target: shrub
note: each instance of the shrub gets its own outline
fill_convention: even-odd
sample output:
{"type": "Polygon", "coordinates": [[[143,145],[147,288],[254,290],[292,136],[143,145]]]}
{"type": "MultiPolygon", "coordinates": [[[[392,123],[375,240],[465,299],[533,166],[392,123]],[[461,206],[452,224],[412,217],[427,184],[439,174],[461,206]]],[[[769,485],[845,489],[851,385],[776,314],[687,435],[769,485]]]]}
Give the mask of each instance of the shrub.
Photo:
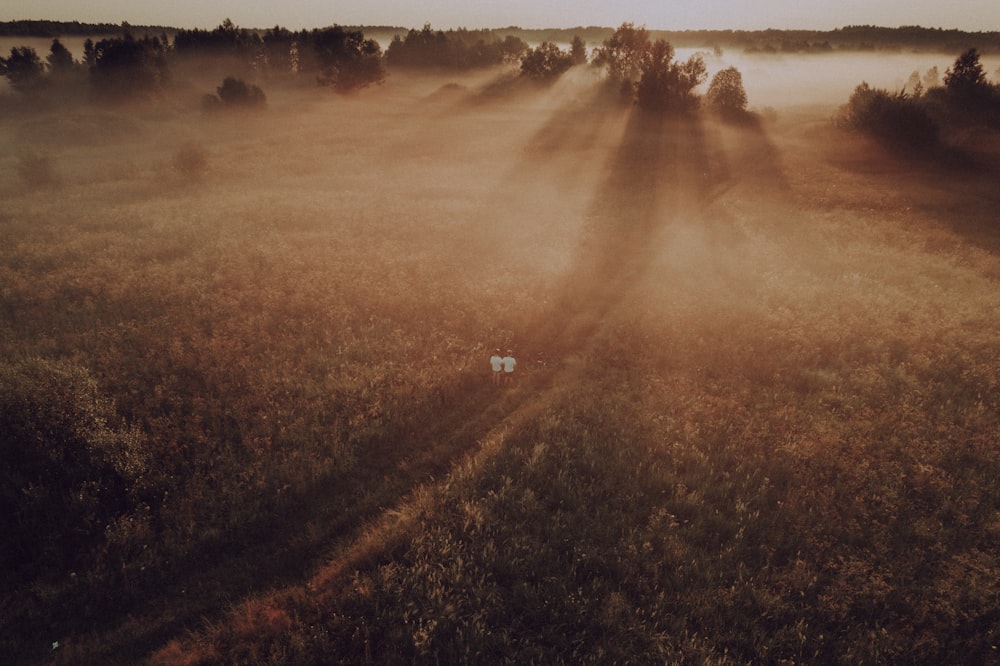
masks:
{"type": "Polygon", "coordinates": [[[883,89],[873,88],[864,82],[855,88],[846,106],[841,109],[840,122],[843,126],[860,131],[894,147],[916,149],[925,149],[935,146],[939,139],[939,128],[923,106],[906,92],[891,93],[883,89]]]}
{"type": "Polygon", "coordinates": [[[218,97],[225,106],[254,108],[263,107],[266,103],[266,96],[260,87],[247,83],[241,79],[230,76],[225,78],[222,85],[217,88],[218,97]]]}
{"type": "Polygon", "coordinates": [[[10,577],[23,579],[45,569],[58,571],[75,565],[80,556],[90,553],[105,535],[106,527],[134,508],[136,495],[146,471],[142,437],[136,430],[115,425],[114,405],[100,393],[85,369],[65,363],[31,359],[0,366],[0,454],[5,463],[0,478],[0,509],[9,525],[0,548],[0,565],[10,577]]]}

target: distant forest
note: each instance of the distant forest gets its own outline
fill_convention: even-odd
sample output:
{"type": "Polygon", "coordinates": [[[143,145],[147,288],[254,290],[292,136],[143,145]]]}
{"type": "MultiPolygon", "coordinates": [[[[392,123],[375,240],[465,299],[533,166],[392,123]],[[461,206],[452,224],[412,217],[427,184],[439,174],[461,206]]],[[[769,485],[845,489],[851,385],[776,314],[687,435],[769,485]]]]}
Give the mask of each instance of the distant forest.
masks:
{"type": "MultiPolygon", "coordinates": [[[[750,53],[820,53],[828,51],[902,51],[957,52],[974,46],[982,54],[1000,53],[1000,31],[976,32],[915,26],[891,28],[868,25],[844,27],[829,31],[805,30],[686,30],[682,31],[648,30],[652,39],[663,39],[679,48],[705,47],[738,50],[750,53]]],[[[180,30],[174,27],[121,24],[68,22],[37,20],[0,21],[0,36],[47,37],[117,35],[123,32],[172,35],[180,30]]],[[[528,29],[511,26],[490,31],[501,39],[510,35],[530,43],[548,42],[569,43],[574,36],[579,36],[589,44],[598,44],[611,37],[615,28],[594,26],[552,29],[528,29]]],[[[359,30],[372,37],[404,35],[412,28],[394,26],[344,26],[352,30],[359,30]]]]}

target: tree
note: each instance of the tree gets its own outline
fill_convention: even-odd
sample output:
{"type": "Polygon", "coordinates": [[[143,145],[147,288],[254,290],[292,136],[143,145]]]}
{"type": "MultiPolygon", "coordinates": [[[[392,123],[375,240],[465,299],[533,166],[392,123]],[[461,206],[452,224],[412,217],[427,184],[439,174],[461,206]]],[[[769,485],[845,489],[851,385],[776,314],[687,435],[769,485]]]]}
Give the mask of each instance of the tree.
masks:
{"type": "Polygon", "coordinates": [[[692,91],[708,77],[702,56],[696,54],[683,63],[674,62],[674,47],[665,40],[650,41],[649,34],[644,27],[636,28],[632,23],[623,23],[595,52],[592,62],[607,69],[609,80],[618,83],[623,96],[638,103],[642,108],[658,111],[687,111],[697,105],[697,97],[692,91]]]}
{"type": "Polygon", "coordinates": [[[76,65],[76,63],[70,51],[61,43],[59,39],[53,39],[50,49],[50,53],[46,58],[50,74],[57,76],[62,76],[72,71],[76,65]]]}
{"type": "Polygon", "coordinates": [[[959,97],[971,97],[981,95],[989,90],[989,85],[976,48],[970,48],[958,57],[952,67],[946,71],[944,82],[949,94],[959,97]]]}
{"type": "Polygon", "coordinates": [[[94,64],[91,70],[91,81],[98,93],[108,99],[119,99],[133,96],[152,94],[163,88],[169,79],[169,72],[166,56],[166,45],[157,37],[145,37],[136,40],[130,33],[126,33],[122,38],[102,39],[94,47],[94,64]]]}
{"type": "Polygon", "coordinates": [[[385,59],[390,67],[466,69],[491,66],[516,61],[529,49],[519,37],[508,35],[501,40],[494,32],[487,30],[470,31],[465,29],[444,31],[431,29],[430,24],[425,24],[421,30],[410,30],[405,37],[395,36],[385,51],[385,59]]]}
{"type": "Polygon", "coordinates": [[[88,69],[93,68],[96,63],[96,49],[95,44],[92,39],[87,38],[84,43],[83,47],[84,49],[84,53],[82,62],[88,69]]]}
{"type": "Polygon", "coordinates": [[[241,28],[233,23],[228,17],[221,24],[211,31],[198,29],[180,30],[175,34],[173,49],[178,56],[211,57],[214,64],[222,62],[223,66],[260,67],[266,59],[264,40],[257,31],[241,28]]]}
{"type": "Polygon", "coordinates": [[[872,88],[866,81],[855,88],[847,104],[839,112],[839,122],[842,126],[857,130],[869,135],[893,148],[926,150],[937,145],[939,138],[939,128],[923,105],[903,91],[891,93],[883,89],[872,88]]]}
{"type": "Polygon", "coordinates": [[[574,64],[572,55],[561,50],[556,44],[544,42],[534,49],[529,49],[522,58],[520,68],[521,75],[538,80],[554,79],[560,76],[574,64]]]}
{"type": "Polygon", "coordinates": [[[636,102],[644,109],[656,111],[685,112],[697,107],[698,99],[693,90],[707,79],[707,71],[703,60],[700,55],[695,54],[682,64],[673,61],[674,49],[666,40],[656,40],[644,53],[640,63],[640,77],[636,87],[636,102]]]}
{"type": "Polygon", "coordinates": [[[731,66],[716,73],[710,83],[705,98],[707,106],[724,117],[731,118],[738,117],[745,114],[748,100],[743,84],[742,75],[736,67],[731,66]]]}
{"type": "Polygon", "coordinates": [[[247,83],[241,79],[230,76],[224,79],[222,85],[217,88],[218,97],[222,104],[233,107],[256,108],[263,107],[266,103],[266,97],[262,89],[255,85],[247,83]]]}
{"type": "Polygon", "coordinates": [[[570,45],[570,54],[573,64],[579,65],[586,63],[588,58],[586,45],[583,39],[579,35],[575,35],[572,39],[570,45]]]}
{"type": "Polygon", "coordinates": [[[318,32],[314,38],[314,47],[320,72],[318,82],[322,85],[329,85],[339,92],[350,92],[374,84],[381,84],[384,80],[384,72],[381,49],[377,41],[365,38],[363,32],[347,30],[338,25],[318,32]]]}
{"type": "Polygon", "coordinates": [[[932,66],[925,74],[922,80],[924,89],[927,90],[938,87],[940,84],[940,76],[937,66],[932,66]]]}
{"type": "Polygon", "coordinates": [[[3,71],[12,88],[21,93],[30,93],[38,91],[46,85],[46,80],[44,76],[44,66],[36,51],[31,46],[11,47],[9,58],[4,59],[0,58],[3,64],[3,71]]]}
{"type": "Polygon", "coordinates": [[[606,68],[609,76],[613,81],[627,84],[631,86],[638,78],[641,64],[644,55],[649,48],[649,35],[645,27],[636,28],[634,24],[626,22],[622,24],[616,31],[595,50],[593,61],[595,65],[606,68]]]}
{"type": "Polygon", "coordinates": [[[295,71],[292,58],[293,46],[295,42],[295,35],[287,29],[277,25],[272,29],[266,31],[262,38],[265,63],[268,69],[277,72],[290,72],[295,71]]]}

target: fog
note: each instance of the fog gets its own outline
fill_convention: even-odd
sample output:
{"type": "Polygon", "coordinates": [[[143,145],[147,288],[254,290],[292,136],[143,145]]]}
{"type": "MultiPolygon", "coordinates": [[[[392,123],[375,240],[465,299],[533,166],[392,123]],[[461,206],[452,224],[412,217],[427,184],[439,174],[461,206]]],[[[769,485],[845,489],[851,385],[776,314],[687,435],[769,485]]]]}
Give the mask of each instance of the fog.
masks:
{"type": "MultiPolygon", "coordinates": [[[[946,70],[952,57],[925,55],[750,56],[706,55],[709,75],[733,64],[741,70],[753,114],[730,123],[705,112],[688,119],[658,115],[624,103],[595,68],[575,67],[549,86],[524,81],[512,67],[457,73],[390,73],[383,84],[342,96],[311,81],[243,74],[267,93],[265,108],[205,110],[204,101],[231,71],[217,60],[177,65],[166,90],[139,102],[100,104],[86,98],[86,81],[71,102],[3,100],[0,132],[0,352],[7,358],[60,359],[80,369],[142,438],[161,501],[162,528],[136,519],[130,555],[80,587],[94,616],[70,627],[33,619],[65,615],[62,597],[45,591],[25,594],[32,653],[79,636],[78,656],[121,648],[143,654],[220,616],[235,600],[312,576],[303,561],[321,562],[364,542],[363,527],[440,480],[454,489],[452,470],[511,480],[474,456],[520,430],[526,442],[597,442],[595,462],[618,449],[634,447],[609,488],[628,488],[643,456],[704,461],[705,474],[667,467],[636,514],[635,535],[652,524],[649,510],[680,486],[718,485],[742,464],[781,459],[788,499],[802,515],[788,524],[821,531],[838,520],[840,506],[880,507],[870,496],[918,469],[950,465],[967,441],[995,441],[1000,258],[996,227],[997,133],[972,127],[945,134],[946,147],[931,155],[902,155],[830,121],[859,82],[898,89],[913,71],[946,70]],[[514,351],[526,369],[508,390],[490,385],[487,358],[497,345],[514,351]],[[829,486],[825,450],[850,482],[816,515],[813,488],[829,486]],[[871,445],[873,461],[912,455],[919,468],[888,467],[874,483],[855,457],[871,445]],[[117,602],[126,564],[139,582],[117,602]],[[817,456],[819,473],[789,477],[817,456]],[[162,565],[170,580],[139,576],[162,565]],[[933,441],[939,460],[911,443],[933,441]],[[243,552],[242,538],[266,548],[243,552]]],[[[719,510],[705,504],[704,550],[682,560],[716,562],[719,510]]],[[[910,539],[920,554],[957,541],[951,534],[910,539]]],[[[837,616],[819,630],[815,654],[835,653],[823,639],[845,624],[837,616]]],[[[581,495],[581,530],[607,497],[581,495]]],[[[802,579],[797,544],[787,551],[788,581],[802,579]]],[[[927,500],[933,522],[952,520],[948,503],[927,500]]],[[[984,510],[967,532],[986,535],[994,517],[984,510]]],[[[829,541],[808,534],[821,569],[829,541]]],[[[752,552],[763,552],[778,535],[764,527],[752,552]]],[[[549,505],[533,500],[539,526],[550,521],[549,505]]],[[[658,573],[636,583],[635,590],[656,592],[658,573]]],[[[894,531],[897,512],[890,505],[880,525],[894,531]]],[[[901,618],[927,602],[921,595],[900,611],[901,618]]],[[[717,593],[715,573],[696,599],[717,593]]],[[[732,554],[723,569],[750,571],[732,554]]],[[[554,456],[552,475],[574,469],[554,456]]],[[[608,550],[618,558],[629,549],[612,539],[608,550]]],[[[946,487],[966,488],[961,468],[946,487]]],[[[661,617],[676,613],[659,593],[661,617]]],[[[770,470],[745,474],[768,485],[770,470]]],[[[947,602],[966,599],[963,586],[947,602]]]]}
{"type": "MultiPolygon", "coordinates": [[[[725,52],[719,57],[705,51],[704,55],[710,74],[729,66],[735,66],[741,72],[751,105],[759,108],[792,105],[837,105],[845,103],[854,88],[864,80],[874,87],[895,91],[903,89],[914,70],[922,77],[933,67],[937,68],[942,86],[945,73],[959,54],[921,53],[888,53],[874,52],[862,53],[768,55],[725,52]]],[[[1000,58],[985,56],[980,59],[985,71],[995,79],[1000,58]]],[[[684,50],[679,52],[679,56],[686,57],[684,50]]]]}
{"type": "MultiPolygon", "coordinates": [[[[324,229],[360,257],[370,252],[387,273],[405,285],[403,272],[443,281],[462,275],[460,285],[489,284],[491,290],[515,289],[537,299],[522,315],[551,297],[551,290],[561,279],[573,283],[595,274],[603,289],[641,274],[653,260],[691,261],[676,243],[719,259],[705,244],[742,236],[726,220],[728,207],[742,204],[746,183],[754,183],[756,198],[784,186],[783,145],[799,147],[809,128],[829,128],[830,117],[861,81],[898,90],[913,71],[947,70],[950,57],[925,54],[875,54],[772,56],[705,53],[709,74],[734,64],[741,71],[752,110],[769,109],[769,121],[740,129],[709,122],[656,127],[603,96],[600,72],[587,68],[574,70],[548,89],[512,85],[505,70],[456,75],[390,74],[385,84],[345,97],[275,79],[259,80],[269,99],[264,112],[207,117],[199,107],[202,95],[213,91],[225,73],[211,62],[176,72],[173,91],[156,102],[136,107],[84,107],[17,116],[4,125],[7,147],[0,186],[9,194],[19,193],[15,156],[42,153],[50,159],[61,183],[54,200],[93,199],[98,207],[166,201],[189,216],[260,215],[275,210],[269,225],[324,229]],[[193,145],[203,152],[209,167],[190,180],[174,164],[179,150],[193,145]],[[667,231],[675,237],[666,256],[651,251],[667,231]],[[616,271],[611,279],[593,266],[616,271]]],[[[764,206],[787,206],[784,195],[763,201],[764,206]]],[[[809,147],[821,159],[827,146],[813,142],[809,147]]],[[[158,219],[161,211],[153,207],[140,213],[158,219]]]]}
{"type": "MultiPolygon", "coordinates": [[[[917,71],[923,76],[931,67],[937,67],[941,80],[959,53],[898,53],[877,51],[858,53],[773,55],[741,53],[735,50],[727,50],[716,56],[711,50],[683,48],[677,50],[677,58],[682,60],[694,53],[700,53],[705,59],[710,76],[719,70],[731,66],[737,67],[741,72],[751,105],[759,108],[789,105],[823,105],[844,103],[855,86],[864,81],[875,87],[897,90],[902,89],[912,72],[917,71]]],[[[31,46],[44,61],[53,40],[46,38],[0,37],[0,54],[7,55],[13,46],[31,46]]],[[[77,59],[82,58],[85,37],[68,36],[59,39],[77,59]]],[[[995,81],[1000,70],[1000,56],[985,55],[981,59],[984,69],[995,81]]],[[[384,35],[378,38],[384,51],[391,37],[384,35]]],[[[0,83],[0,90],[7,90],[7,82],[4,78],[0,83]]],[[[96,43],[101,37],[91,37],[96,43]]]]}

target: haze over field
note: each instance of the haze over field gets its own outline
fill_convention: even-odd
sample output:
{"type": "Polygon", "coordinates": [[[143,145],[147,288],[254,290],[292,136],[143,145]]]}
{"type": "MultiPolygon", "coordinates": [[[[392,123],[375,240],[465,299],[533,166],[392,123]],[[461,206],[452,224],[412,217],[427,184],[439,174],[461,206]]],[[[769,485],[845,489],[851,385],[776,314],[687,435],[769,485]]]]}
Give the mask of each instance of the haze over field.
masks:
{"type": "MultiPolygon", "coordinates": [[[[841,109],[861,81],[895,90],[936,67],[942,77],[958,55],[881,53],[775,56],[705,51],[706,80],[733,65],[742,73],[750,110],[727,116],[705,105],[662,114],[632,102],[599,66],[577,65],[542,83],[522,76],[516,64],[461,70],[395,68],[382,83],[340,94],[315,85],[317,76],[248,67],[224,58],[176,60],[168,83],[142,99],[95,99],[72,85],[66,98],[5,94],[0,113],[0,438],[5,464],[0,507],[18,524],[0,550],[4,566],[0,651],[17,663],[681,663],[987,663],[998,645],[1000,574],[1000,249],[997,117],[950,106],[945,88],[925,97],[952,114],[927,148],[900,147],[847,127],[841,109]],[[222,82],[237,67],[267,103],[225,107],[222,82]],[[493,387],[486,359],[499,346],[520,361],[513,386],[493,387]]],[[[992,82],[1000,60],[988,54],[981,61],[992,82]]]]}

